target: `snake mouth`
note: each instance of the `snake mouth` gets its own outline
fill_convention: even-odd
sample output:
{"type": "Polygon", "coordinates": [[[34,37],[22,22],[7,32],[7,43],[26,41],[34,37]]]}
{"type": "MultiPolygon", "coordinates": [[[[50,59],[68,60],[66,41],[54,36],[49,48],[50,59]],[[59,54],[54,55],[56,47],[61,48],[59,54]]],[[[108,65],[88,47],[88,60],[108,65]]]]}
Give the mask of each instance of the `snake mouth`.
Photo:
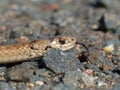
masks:
{"type": "Polygon", "coordinates": [[[69,44],[59,47],[59,49],[62,49],[60,50],[65,51],[71,49],[76,45],[74,44],[69,44]]]}

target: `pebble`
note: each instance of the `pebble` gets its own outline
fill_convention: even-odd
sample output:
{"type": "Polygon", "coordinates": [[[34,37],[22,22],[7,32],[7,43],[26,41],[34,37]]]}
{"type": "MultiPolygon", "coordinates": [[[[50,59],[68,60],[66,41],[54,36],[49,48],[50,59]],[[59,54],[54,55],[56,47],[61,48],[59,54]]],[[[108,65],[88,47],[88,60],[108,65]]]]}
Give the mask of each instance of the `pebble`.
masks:
{"type": "Polygon", "coordinates": [[[104,52],[109,53],[113,51],[114,51],[114,44],[110,44],[110,45],[103,47],[104,52]]]}
{"type": "Polygon", "coordinates": [[[85,72],[86,73],[90,75],[94,72],[93,71],[92,69],[86,69],[85,72]]]}
{"type": "Polygon", "coordinates": [[[7,74],[7,78],[10,80],[17,81],[21,81],[25,82],[29,81],[29,80],[33,75],[34,70],[25,69],[12,69],[8,71],[7,74]],[[27,72],[25,71],[27,70],[27,72]]]}
{"type": "Polygon", "coordinates": [[[98,87],[104,86],[105,84],[105,82],[98,80],[97,83],[98,87]]]}
{"type": "Polygon", "coordinates": [[[63,78],[63,80],[64,84],[69,85],[71,85],[77,87],[80,85],[79,80],[81,80],[82,76],[82,72],[79,70],[75,70],[73,71],[69,71],[65,72],[65,74],[63,78]]]}
{"type": "Polygon", "coordinates": [[[95,84],[95,82],[94,79],[95,81],[94,77],[90,76],[87,74],[83,72],[82,75],[82,80],[87,87],[89,87],[93,86],[94,88],[95,84]]]}
{"type": "Polygon", "coordinates": [[[43,81],[36,81],[35,84],[38,85],[42,86],[44,83],[43,81]]]}
{"type": "Polygon", "coordinates": [[[6,76],[9,80],[20,81],[26,82],[30,80],[34,75],[34,73],[37,69],[37,64],[34,62],[24,62],[24,63],[17,65],[13,67],[9,68],[6,74],[6,76]],[[27,71],[27,72],[26,73],[26,71],[27,71]]]}

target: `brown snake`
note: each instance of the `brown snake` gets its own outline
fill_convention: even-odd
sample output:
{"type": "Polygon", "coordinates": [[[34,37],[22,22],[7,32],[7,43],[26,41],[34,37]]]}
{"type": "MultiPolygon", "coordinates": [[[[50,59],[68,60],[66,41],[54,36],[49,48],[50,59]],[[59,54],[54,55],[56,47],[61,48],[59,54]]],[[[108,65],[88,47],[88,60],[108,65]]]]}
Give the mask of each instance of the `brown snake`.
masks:
{"type": "Polygon", "coordinates": [[[74,47],[76,42],[76,39],[74,37],[68,36],[61,36],[57,37],[48,39],[42,39],[29,42],[22,44],[14,44],[10,45],[0,46],[0,64],[9,63],[17,62],[35,59],[35,58],[39,58],[45,54],[50,48],[57,48],[64,51],[67,50],[68,50],[74,47]]]}

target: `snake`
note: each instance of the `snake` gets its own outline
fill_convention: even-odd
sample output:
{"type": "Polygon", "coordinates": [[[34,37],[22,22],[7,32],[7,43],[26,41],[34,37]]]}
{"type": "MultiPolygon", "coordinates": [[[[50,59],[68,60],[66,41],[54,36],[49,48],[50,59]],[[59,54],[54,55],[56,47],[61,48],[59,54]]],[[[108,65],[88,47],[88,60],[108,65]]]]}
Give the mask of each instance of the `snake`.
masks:
{"type": "Polygon", "coordinates": [[[16,62],[20,62],[29,60],[33,60],[37,58],[39,58],[43,56],[44,56],[45,53],[52,48],[59,49],[63,51],[65,51],[71,49],[75,46],[76,40],[76,38],[71,36],[57,36],[53,38],[41,39],[35,40],[24,43],[15,44],[5,45],[1,45],[0,48],[0,64],[12,63],[16,62]]]}

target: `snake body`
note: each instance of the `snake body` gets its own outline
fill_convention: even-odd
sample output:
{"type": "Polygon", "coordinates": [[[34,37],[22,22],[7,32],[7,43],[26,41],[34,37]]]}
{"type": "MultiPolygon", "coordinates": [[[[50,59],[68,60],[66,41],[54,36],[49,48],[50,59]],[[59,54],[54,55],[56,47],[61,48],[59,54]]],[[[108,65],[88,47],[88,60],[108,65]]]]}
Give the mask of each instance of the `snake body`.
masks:
{"type": "Polygon", "coordinates": [[[76,39],[74,37],[68,36],[61,36],[59,37],[47,39],[42,39],[29,42],[22,44],[16,44],[8,45],[0,46],[0,64],[9,63],[24,61],[29,60],[36,58],[39,58],[45,54],[50,48],[57,48],[64,51],[67,50],[68,50],[74,47],[76,42],[76,39]]]}

